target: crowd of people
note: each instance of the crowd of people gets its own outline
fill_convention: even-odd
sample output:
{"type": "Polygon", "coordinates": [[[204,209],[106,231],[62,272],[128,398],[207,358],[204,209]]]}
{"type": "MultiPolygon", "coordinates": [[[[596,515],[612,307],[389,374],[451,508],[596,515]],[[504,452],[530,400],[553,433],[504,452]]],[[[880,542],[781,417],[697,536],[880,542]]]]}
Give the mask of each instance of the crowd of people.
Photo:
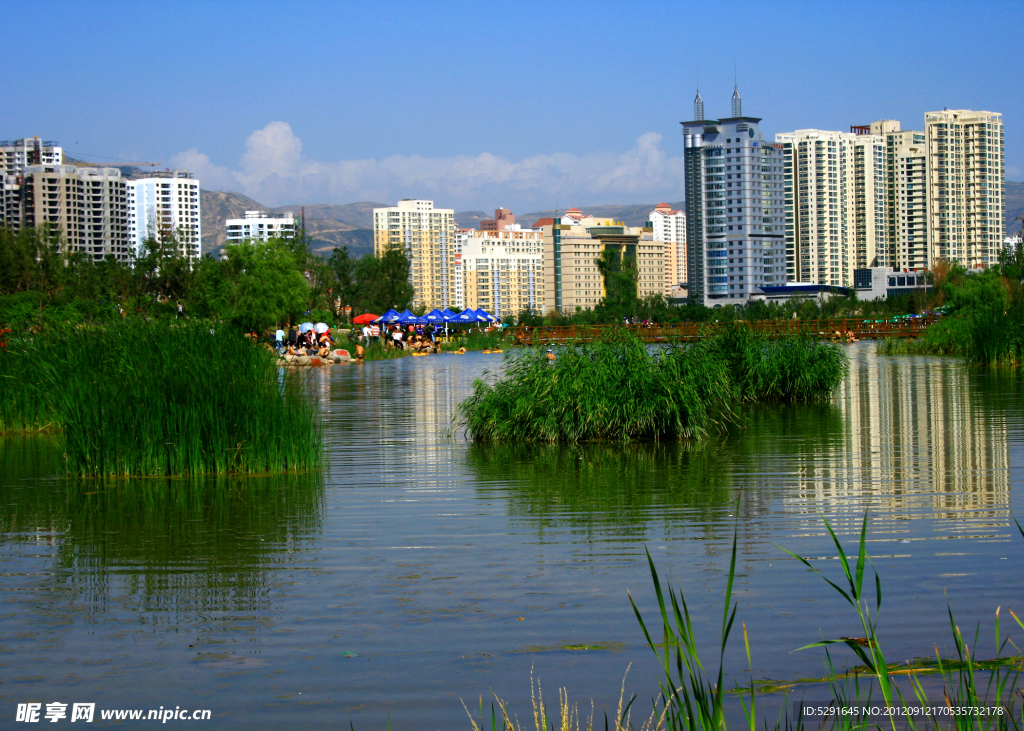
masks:
{"type": "Polygon", "coordinates": [[[383,329],[374,323],[363,326],[359,339],[361,345],[368,345],[372,343],[379,343],[386,347],[398,349],[408,349],[414,352],[440,352],[440,347],[437,341],[437,332],[433,324],[419,325],[410,324],[406,326],[395,324],[387,326],[383,329]]]}
{"type": "Polygon", "coordinates": [[[279,327],[275,332],[275,339],[274,350],[280,355],[307,356],[314,356],[327,357],[334,348],[334,341],[329,328],[320,334],[311,328],[303,331],[290,325],[287,332],[279,327]]]}

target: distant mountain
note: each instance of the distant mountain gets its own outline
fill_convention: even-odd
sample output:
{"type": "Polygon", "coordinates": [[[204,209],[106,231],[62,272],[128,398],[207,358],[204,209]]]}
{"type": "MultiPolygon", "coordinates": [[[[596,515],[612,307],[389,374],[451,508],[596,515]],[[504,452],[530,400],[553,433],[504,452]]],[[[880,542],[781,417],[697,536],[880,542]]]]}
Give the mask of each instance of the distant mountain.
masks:
{"type": "MultiPolygon", "coordinates": [[[[592,215],[598,217],[608,217],[623,222],[628,226],[643,226],[648,220],[648,216],[658,203],[646,204],[622,205],[613,204],[592,206],[576,206],[586,215],[592,215]]],[[[549,210],[522,214],[516,214],[516,221],[524,226],[530,226],[541,218],[551,218],[558,214],[564,214],[565,210],[549,210]]],[[[673,209],[684,209],[684,202],[668,202],[673,209]]]]}
{"type": "MultiPolygon", "coordinates": [[[[352,255],[357,257],[373,251],[372,208],[387,205],[369,201],[343,205],[310,204],[305,206],[306,232],[312,238],[311,251],[325,257],[330,255],[332,249],[346,245],[352,255]]],[[[228,218],[242,218],[246,211],[256,210],[266,213],[282,213],[291,212],[297,219],[301,218],[303,205],[292,205],[270,208],[238,193],[202,190],[201,195],[203,238],[202,253],[219,253],[226,240],[225,223],[228,218]]]]}
{"type": "Polygon", "coordinates": [[[482,211],[473,210],[475,211],[456,212],[454,215],[457,228],[469,229],[467,228],[479,229],[480,221],[489,218],[493,218],[493,214],[488,214],[482,211]]]}
{"type": "Polygon", "coordinates": [[[1024,182],[1017,182],[1005,181],[1006,231],[1008,235],[1016,233],[1022,230],[1021,216],[1024,215],[1024,182]]]}

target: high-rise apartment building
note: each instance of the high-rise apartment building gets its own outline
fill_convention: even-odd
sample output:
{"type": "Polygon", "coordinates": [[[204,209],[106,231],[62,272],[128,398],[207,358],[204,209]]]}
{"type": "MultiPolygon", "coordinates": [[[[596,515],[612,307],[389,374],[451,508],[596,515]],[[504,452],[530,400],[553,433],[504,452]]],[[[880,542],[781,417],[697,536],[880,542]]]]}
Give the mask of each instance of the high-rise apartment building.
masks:
{"type": "Polygon", "coordinates": [[[686,254],[686,218],[683,210],[675,210],[665,203],[660,203],[649,215],[648,225],[652,228],[651,239],[664,244],[664,294],[669,297],[671,289],[687,281],[686,254]]]}
{"type": "MultiPolygon", "coordinates": [[[[785,282],[786,256],[783,221],[783,169],[782,146],[765,141],[759,129],[760,119],[738,115],[727,119],[709,120],[702,119],[703,103],[698,92],[694,107],[697,119],[683,123],[687,242],[687,269],[690,301],[711,305],[742,304],[763,284],[775,285],[785,282]]],[[[738,92],[733,92],[733,110],[742,112],[738,92]]]]}
{"type": "Polygon", "coordinates": [[[883,137],[877,135],[809,129],[777,134],[775,140],[783,147],[784,177],[786,268],[786,281],[848,287],[853,286],[853,269],[873,266],[877,259],[877,250],[886,248],[886,213],[885,150],[883,137]]]}
{"type": "Polygon", "coordinates": [[[36,137],[9,141],[0,141],[0,172],[5,172],[11,176],[23,172],[29,165],[63,165],[63,149],[52,141],[44,141],[36,137]]]}
{"type": "Polygon", "coordinates": [[[198,259],[200,254],[201,232],[200,182],[184,169],[166,172],[148,173],[137,179],[128,181],[129,233],[136,255],[141,255],[144,241],[150,236],[167,242],[172,234],[176,236],[180,255],[198,259]]]}
{"type": "Polygon", "coordinates": [[[556,222],[543,224],[544,238],[544,271],[545,279],[544,312],[572,313],[579,309],[592,309],[606,296],[603,277],[596,263],[606,249],[614,249],[624,261],[627,257],[632,259],[636,274],[637,293],[640,298],[664,292],[664,243],[653,240],[650,227],[628,227],[621,222],[573,214],[571,224],[556,222]]]}
{"type": "Polygon", "coordinates": [[[80,253],[98,260],[109,257],[126,262],[131,260],[133,252],[129,236],[127,183],[117,168],[81,167],[69,165],[29,165],[24,170],[22,197],[23,225],[27,227],[39,227],[48,226],[60,232],[63,249],[71,253],[80,253]]]}
{"type": "Polygon", "coordinates": [[[235,243],[245,241],[266,241],[271,238],[294,238],[296,231],[294,214],[290,212],[282,213],[273,213],[258,211],[246,211],[243,219],[227,219],[225,225],[227,243],[235,243]]]}
{"type": "Polygon", "coordinates": [[[539,315],[542,311],[545,280],[543,264],[544,232],[539,230],[523,229],[516,224],[501,230],[470,231],[461,241],[461,250],[458,255],[461,266],[456,272],[462,286],[455,289],[463,294],[463,300],[457,305],[474,309],[481,308],[500,318],[513,318],[525,310],[539,315]]]}
{"type": "Polygon", "coordinates": [[[8,141],[0,141],[0,225],[16,230],[22,228],[24,212],[22,183],[25,169],[30,165],[63,165],[63,150],[54,142],[41,140],[37,137],[8,141]]]}
{"type": "Polygon", "coordinates": [[[870,124],[870,133],[884,137],[886,150],[886,221],[888,236],[887,245],[884,250],[879,246],[877,265],[902,270],[929,269],[932,259],[927,214],[927,160],[924,131],[902,130],[897,120],[881,120],[870,124]]]}
{"type": "Polygon", "coordinates": [[[996,263],[1005,232],[1004,133],[1000,113],[960,109],[926,113],[923,151],[927,157],[927,225],[931,235],[931,257],[949,260],[970,268],[982,268],[996,263]]]}
{"type": "Polygon", "coordinates": [[[400,201],[396,207],[374,208],[374,250],[376,256],[382,256],[389,248],[402,247],[410,260],[410,279],[415,291],[413,304],[431,309],[445,307],[454,302],[455,291],[454,280],[458,270],[452,249],[457,240],[453,209],[435,209],[432,201],[408,199],[400,201]]]}

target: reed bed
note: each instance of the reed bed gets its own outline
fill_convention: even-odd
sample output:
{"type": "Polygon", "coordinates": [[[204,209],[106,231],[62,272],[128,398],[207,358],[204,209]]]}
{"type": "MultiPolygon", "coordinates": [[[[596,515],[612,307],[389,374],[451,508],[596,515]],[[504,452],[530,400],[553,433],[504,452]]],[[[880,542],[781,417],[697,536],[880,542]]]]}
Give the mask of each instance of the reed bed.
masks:
{"type": "Polygon", "coordinates": [[[672,346],[653,352],[631,333],[615,334],[599,342],[571,344],[559,350],[553,361],[539,348],[511,355],[506,376],[493,384],[475,381],[473,392],[459,407],[454,421],[477,442],[531,441],[536,442],[576,442],[594,440],[669,439],[700,439],[739,421],[733,407],[740,402],[771,401],[810,401],[827,399],[846,373],[847,359],[840,347],[796,336],[773,342],[738,327],[684,347],[672,346]]]}
{"type": "MultiPolygon", "coordinates": [[[[303,375],[278,371],[271,351],[254,345],[229,327],[194,322],[173,324],[129,322],[102,328],[72,328],[48,331],[44,335],[12,341],[5,356],[17,362],[5,367],[26,377],[22,387],[43,400],[61,430],[57,435],[68,474],[83,476],[177,475],[216,473],[253,473],[303,469],[319,464],[322,439],[318,408],[303,386],[303,375]]],[[[19,417],[24,424],[41,416],[27,411],[19,417]]]]}
{"type": "Polygon", "coordinates": [[[0,349],[0,435],[7,434],[53,431],[60,427],[56,414],[41,385],[38,364],[21,356],[19,338],[10,338],[10,346],[0,349]]]}

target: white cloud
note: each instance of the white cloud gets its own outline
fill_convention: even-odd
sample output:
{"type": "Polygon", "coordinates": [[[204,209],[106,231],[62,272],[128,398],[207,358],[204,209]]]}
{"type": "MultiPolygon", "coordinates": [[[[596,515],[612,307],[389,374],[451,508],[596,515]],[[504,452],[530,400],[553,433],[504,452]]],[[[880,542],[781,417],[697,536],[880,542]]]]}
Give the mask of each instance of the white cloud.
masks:
{"type": "Polygon", "coordinates": [[[522,211],[605,203],[635,203],[682,199],[683,157],[672,157],[661,148],[662,136],[654,132],[641,135],[631,149],[623,153],[597,152],[580,155],[565,153],[540,154],[515,161],[488,153],[441,158],[396,155],[380,159],[341,160],[332,162],[303,158],[302,143],[286,122],[274,121],[249,136],[237,170],[219,166],[195,148],[172,157],[172,165],[192,171],[207,189],[235,190],[269,206],[297,203],[345,203],[368,200],[388,202],[410,197],[432,199],[438,207],[487,210],[502,206],[522,211]]]}

